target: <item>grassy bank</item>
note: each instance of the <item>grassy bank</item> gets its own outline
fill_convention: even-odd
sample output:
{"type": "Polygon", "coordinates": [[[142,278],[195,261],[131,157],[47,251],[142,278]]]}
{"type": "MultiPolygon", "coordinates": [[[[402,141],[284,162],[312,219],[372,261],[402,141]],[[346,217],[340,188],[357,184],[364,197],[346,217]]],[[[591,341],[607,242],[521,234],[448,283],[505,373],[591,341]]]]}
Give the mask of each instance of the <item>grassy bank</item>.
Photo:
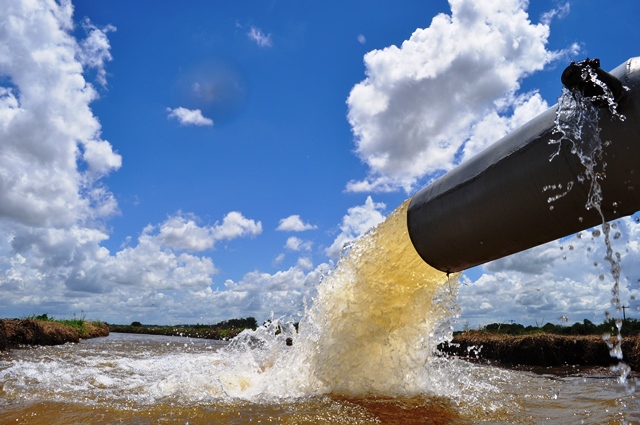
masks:
{"type": "Polygon", "coordinates": [[[69,320],[56,320],[48,317],[44,320],[32,317],[24,319],[0,319],[0,350],[4,350],[26,346],[47,345],[58,345],[70,342],[76,343],[83,339],[92,338],[102,336],[106,336],[110,333],[107,325],[101,322],[90,322],[77,319],[69,320]]]}
{"type": "Polygon", "coordinates": [[[221,340],[228,340],[233,338],[246,329],[250,329],[254,330],[258,327],[256,319],[252,317],[247,318],[233,319],[209,325],[204,324],[188,325],[165,326],[151,325],[144,325],[139,322],[134,322],[129,325],[108,325],[110,332],[175,336],[221,340]]]}
{"type": "MultiPolygon", "coordinates": [[[[442,344],[439,348],[444,353],[474,360],[488,360],[505,365],[548,366],[580,365],[589,366],[609,366],[615,362],[610,355],[609,347],[602,335],[562,335],[543,333],[534,333],[523,335],[513,335],[493,333],[482,331],[468,331],[455,335],[451,343],[442,344]]],[[[622,345],[623,359],[634,371],[640,371],[640,335],[623,337],[622,345]]]]}

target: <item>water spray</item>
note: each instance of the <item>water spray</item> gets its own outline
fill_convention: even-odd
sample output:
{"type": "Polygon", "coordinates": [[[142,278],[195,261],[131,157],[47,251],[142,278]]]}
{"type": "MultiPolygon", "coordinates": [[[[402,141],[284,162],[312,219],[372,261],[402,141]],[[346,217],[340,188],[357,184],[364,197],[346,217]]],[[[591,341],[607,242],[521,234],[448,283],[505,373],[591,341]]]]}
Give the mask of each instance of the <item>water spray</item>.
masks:
{"type": "Polygon", "coordinates": [[[408,234],[420,257],[430,266],[447,273],[457,272],[567,236],[609,221],[640,211],[640,57],[630,59],[610,72],[603,71],[597,58],[572,64],[563,71],[562,81],[567,89],[580,93],[599,108],[597,125],[584,131],[599,132],[600,140],[606,141],[601,159],[606,168],[606,178],[595,177],[600,189],[600,209],[584,207],[591,195],[591,182],[584,178],[584,165],[574,149],[590,135],[584,134],[572,143],[559,143],[559,139],[567,140],[568,134],[558,135],[557,118],[558,104],[551,108],[418,192],[411,200],[407,213],[408,234]]]}

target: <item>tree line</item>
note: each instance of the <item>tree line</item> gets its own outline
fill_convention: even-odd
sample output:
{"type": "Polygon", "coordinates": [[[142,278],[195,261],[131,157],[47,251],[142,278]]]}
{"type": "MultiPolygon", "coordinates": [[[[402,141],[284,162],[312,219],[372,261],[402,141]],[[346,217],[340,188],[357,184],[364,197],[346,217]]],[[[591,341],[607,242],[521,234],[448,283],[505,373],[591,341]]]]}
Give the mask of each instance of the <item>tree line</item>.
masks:
{"type": "Polygon", "coordinates": [[[246,329],[250,329],[254,330],[258,327],[258,323],[254,317],[247,317],[227,320],[214,324],[184,324],[171,326],[145,325],[138,321],[134,321],[129,325],[120,325],[108,324],[110,332],[163,335],[224,340],[231,339],[246,329]]]}
{"type": "MultiPolygon", "coordinates": [[[[600,324],[595,324],[586,318],[582,322],[577,322],[572,325],[553,324],[548,322],[542,326],[525,326],[521,324],[513,323],[492,323],[479,329],[474,332],[484,332],[496,334],[513,335],[523,335],[539,333],[546,333],[560,335],[588,335],[607,334],[616,335],[618,332],[618,322],[621,326],[621,332],[622,336],[640,335],[640,320],[636,319],[609,319],[600,324]]],[[[456,332],[453,334],[460,334],[464,332],[456,332]]]]}

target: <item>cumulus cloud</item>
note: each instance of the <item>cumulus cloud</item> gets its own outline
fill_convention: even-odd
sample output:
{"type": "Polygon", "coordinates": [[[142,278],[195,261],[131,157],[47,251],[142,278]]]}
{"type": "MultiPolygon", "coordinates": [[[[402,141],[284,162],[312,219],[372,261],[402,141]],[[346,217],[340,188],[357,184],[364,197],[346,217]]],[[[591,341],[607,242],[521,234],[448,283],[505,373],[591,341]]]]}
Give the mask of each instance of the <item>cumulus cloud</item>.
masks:
{"type": "Polygon", "coordinates": [[[104,74],[103,65],[110,59],[108,42],[105,35],[112,27],[103,30],[86,23],[90,30],[87,40],[77,42],[69,33],[73,26],[71,4],[66,2],[25,3],[17,1],[7,1],[0,12],[0,37],[3,41],[3,53],[0,57],[0,128],[0,168],[0,218],[17,223],[38,226],[67,226],[111,215],[117,211],[117,205],[109,192],[99,184],[99,179],[121,167],[121,157],[113,149],[110,142],[100,139],[101,127],[88,105],[98,97],[97,90],[82,76],[86,66],[97,70],[99,81],[104,74]]]}
{"type": "Polygon", "coordinates": [[[213,120],[204,116],[203,115],[201,109],[196,109],[192,110],[182,107],[178,107],[173,109],[167,107],[168,118],[172,119],[173,118],[178,120],[181,125],[209,126],[213,126],[213,120]]]}
{"type": "Polygon", "coordinates": [[[246,218],[235,211],[226,215],[221,223],[216,223],[212,226],[200,226],[196,216],[179,214],[169,218],[157,226],[149,225],[143,229],[135,246],[127,247],[113,254],[100,245],[109,237],[103,231],[74,225],[65,229],[49,229],[15,226],[11,229],[8,244],[1,248],[9,257],[20,258],[20,262],[10,261],[4,264],[6,279],[0,279],[0,288],[32,284],[33,275],[47,282],[56,282],[74,291],[95,292],[111,291],[121,285],[148,289],[176,289],[182,287],[198,287],[205,288],[213,282],[211,276],[217,272],[210,258],[195,256],[181,251],[201,251],[212,248],[217,241],[257,235],[261,232],[261,223],[246,218]]]}
{"type": "Polygon", "coordinates": [[[301,269],[302,270],[311,270],[313,267],[313,262],[310,258],[306,257],[300,257],[296,263],[297,267],[301,269]]]}
{"type": "Polygon", "coordinates": [[[308,272],[304,271],[310,266],[310,262],[304,260],[299,264],[289,269],[272,274],[260,272],[252,272],[245,275],[240,281],[236,282],[229,280],[225,282],[225,290],[214,292],[212,296],[221,310],[223,317],[237,317],[245,311],[256,312],[256,317],[270,317],[272,313],[277,317],[285,315],[291,315],[301,317],[305,308],[305,302],[309,302],[314,295],[315,290],[323,275],[327,273],[331,268],[330,264],[323,263],[308,272]]]}
{"type": "Polygon", "coordinates": [[[261,222],[245,218],[240,212],[230,212],[224,218],[222,223],[211,226],[201,226],[197,224],[197,218],[192,215],[185,215],[180,212],[177,215],[170,217],[159,226],[158,240],[164,245],[170,246],[179,249],[183,249],[191,251],[203,251],[212,248],[217,241],[225,239],[229,240],[244,236],[258,236],[262,231],[262,227],[261,222]]]}
{"type": "Polygon", "coordinates": [[[78,55],[81,62],[85,65],[96,70],[97,74],[95,79],[103,86],[107,85],[105,63],[112,60],[110,51],[110,44],[106,33],[117,30],[113,25],[108,25],[101,29],[92,24],[87,17],[81,24],[87,33],[87,37],[79,43],[81,48],[78,55]]]}
{"type": "MultiPolygon", "coordinates": [[[[211,248],[216,241],[259,234],[261,228],[259,224],[233,212],[226,215],[222,222],[209,226],[199,226],[197,218],[192,215],[177,215],[156,226],[148,225],[140,234],[135,245],[126,247],[113,254],[101,245],[109,236],[100,230],[77,226],[61,229],[12,226],[8,242],[0,245],[0,289],[5,295],[0,303],[4,311],[11,311],[12,305],[21,306],[37,305],[40,309],[52,306],[51,313],[60,308],[68,309],[70,303],[86,300],[86,294],[91,294],[91,311],[97,313],[101,311],[105,320],[119,320],[121,309],[141,312],[153,306],[160,309],[160,302],[168,312],[184,318],[193,318],[189,296],[199,300],[208,299],[209,309],[213,309],[215,298],[211,289],[213,277],[218,271],[210,257],[194,255],[184,251],[196,251],[211,248]],[[113,311],[103,311],[110,305],[113,311]],[[184,304],[189,304],[191,309],[185,309],[184,304]]],[[[307,271],[309,262],[300,265],[307,271]]]]}
{"type": "Polygon", "coordinates": [[[539,70],[563,53],[546,50],[549,28],[545,23],[532,24],[520,0],[501,0],[489,2],[479,2],[472,0],[450,0],[451,15],[441,14],[434,17],[429,28],[416,30],[400,47],[392,46],[367,53],[364,58],[366,79],[354,86],[348,98],[348,119],[354,135],[357,155],[370,169],[365,180],[348,182],[347,191],[392,191],[401,188],[410,193],[419,180],[448,170],[489,143],[498,139],[511,129],[536,115],[547,106],[537,93],[516,94],[523,78],[539,70]]]}
{"type": "Polygon", "coordinates": [[[276,230],[281,231],[301,232],[303,231],[317,229],[317,225],[312,225],[303,221],[299,215],[292,215],[288,217],[280,220],[279,224],[276,230]]]}
{"type": "Polygon", "coordinates": [[[568,2],[563,4],[556,8],[546,12],[541,16],[541,22],[546,25],[549,25],[553,19],[557,17],[557,18],[561,19],[567,16],[570,12],[570,3],[568,2]]]}
{"type": "Polygon", "coordinates": [[[325,250],[326,254],[333,259],[338,258],[345,244],[359,237],[375,226],[383,221],[385,217],[382,212],[387,206],[383,203],[374,203],[370,195],[366,200],[364,205],[349,208],[347,214],[343,218],[340,227],[340,232],[330,247],[325,250]]]}
{"type": "Polygon", "coordinates": [[[228,213],[220,224],[216,223],[212,229],[212,235],[217,240],[230,240],[242,236],[258,236],[262,231],[262,224],[253,220],[245,218],[241,213],[233,211],[233,212],[228,213]]]}
{"type": "Polygon", "coordinates": [[[297,237],[289,237],[286,242],[285,247],[286,248],[293,251],[299,251],[303,250],[310,251],[312,246],[312,241],[305,241],[297,237]]]}
{"type": "Polygon", "coordinates": [[[9,253],[11,260],[1,263],[5,273],[0,280],[0,286],[9,300],[14,289],[23,294],[34,294],[42,301],[62,299],[68,291],[73,291],[78,297],[80,293],[104,293],[117,292],[119,287],[126,287],[132,290],[145,291],[167,290],[188,287],[206,287],[212,283],[211,277],[216,271],[211,259],[177,252],[171,247],[162,245],[152,226],[147,227],[140,236],[136,246],[125,248],[113,255],[100,244],[109,237],[99,230],[74,226],[64,229],[21,227],[13,227],[10,242],[0,247],[5,252],[9,253]]]}
{"type": "MultiPolygon", "coordinates": [[[[605,318],[605,313],[609,312],[616,317],[622,317],[622,312],[617,312],[612,300],[613,277],[610,272],[611,266],[604,258],[607,250],[602,235],[598,227],[561,240],[552,242],[488,263],[481,268],[483,273],[474,280],[464,277],[459,294],[459,302],[462,309],[461,320],[474,327],[494,322],[506,322],[514,320],[520,323],[533,325],[546,323],[563,324],[557,319],[564,316],[569,317],[569,324],[587,319],[600,324],[605,318]]],[[[620,295],[624,305],[638,311],[637,297],[640,293],[640,267],[636,260],[640,254],[640,225],[632,218],[627,217],[614,222],[615,228],[612,232],[612,244],[614,251],[620,254],[622,271],[620,295]]]]}
{"type": "Polygon", "coordinates": [[[248,38],[256,43],[260,47],[272,47],[271,34],[265,35],[261,29],[254,26],[251,26],[247,34],[248,38]]]}

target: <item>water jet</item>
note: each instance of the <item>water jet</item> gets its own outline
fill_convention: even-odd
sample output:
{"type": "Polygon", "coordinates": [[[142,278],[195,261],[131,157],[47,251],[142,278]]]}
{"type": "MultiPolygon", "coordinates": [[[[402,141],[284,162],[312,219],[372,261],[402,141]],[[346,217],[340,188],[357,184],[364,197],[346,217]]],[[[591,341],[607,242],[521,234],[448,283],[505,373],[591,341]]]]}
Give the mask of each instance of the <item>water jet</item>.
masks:
{"type": "Polygon", "coordinates": [[[602,193],[601,214],[595,209],[585,209],[590,187],[581,177],[585,168],[569,144],[558,144],[556,125],[557,104],[510,134],[424,188],[412,197],[407,213],[408,234],[419,256],[430,266],[447,273],[457,272],[552,241],[618,218],[633,214],[640,209],[640,56],[628,60],[610,72],[603,71],[597,58],[573,63],[563,71],[562,81],[567,89],[579,91],[599,108],[597,128],[601,140],[607,141],[602,160],[606,167],[606,177],[598,181],[602,193]],[[551,196],[544,188],[560,189],[551,206],[551,196]],[[616,111],[606,101],[606,95],[615,100],[616,111]],[[599,82],[594,84],[588,72],[599,82]]]}

